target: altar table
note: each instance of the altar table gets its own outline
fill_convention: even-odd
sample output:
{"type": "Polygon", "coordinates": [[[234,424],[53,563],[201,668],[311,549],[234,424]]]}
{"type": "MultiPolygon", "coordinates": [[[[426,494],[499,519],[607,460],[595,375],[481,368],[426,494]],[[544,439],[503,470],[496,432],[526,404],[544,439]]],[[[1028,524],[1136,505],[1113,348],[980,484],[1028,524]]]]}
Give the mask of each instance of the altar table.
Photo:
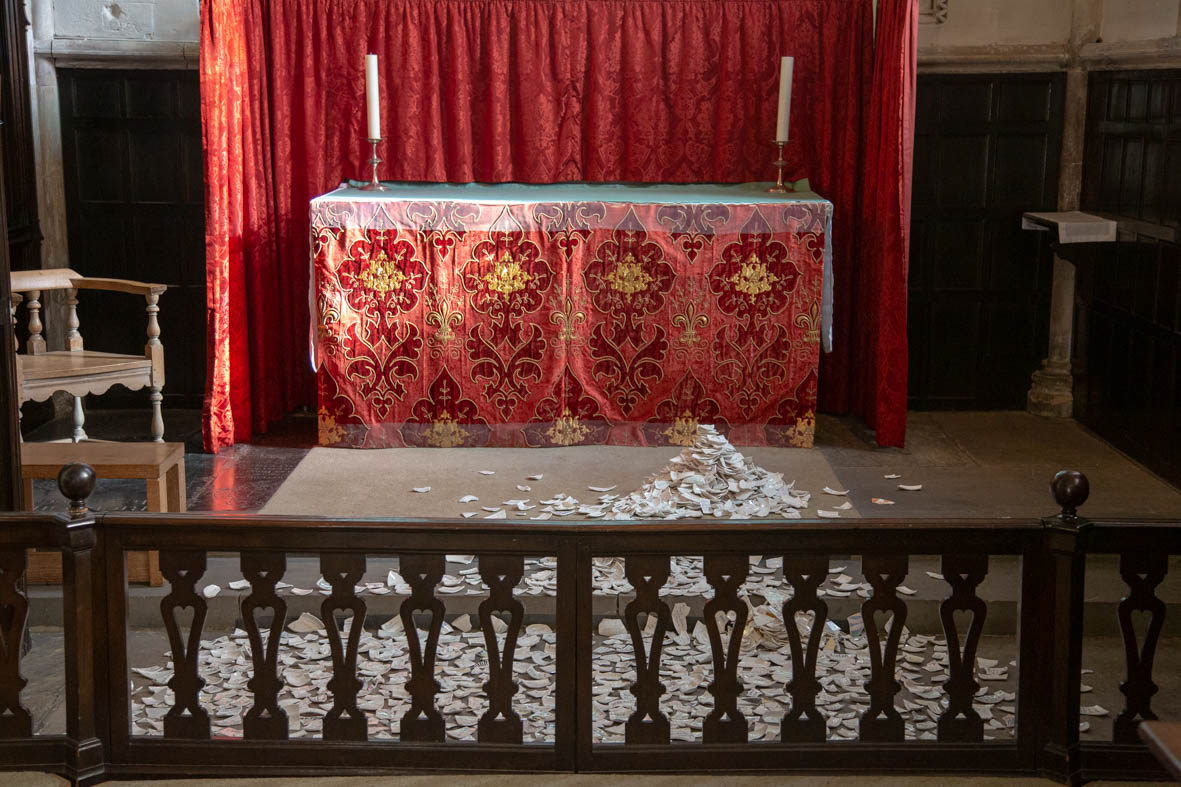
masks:
{"type": "Polygon", "coordinates": [[[311,201],[311,298],[313,363],[318,367],[319,444],[350,447],[451,446],[688,445],[699,423],[713,423],[736,444],[810,447],[813,442],[819,351],[831,341],[831,203],[810,192],[768,194],[765,184],[711,185],[551,184],[402,184],[374,193],[345,186],[311,201]]]}

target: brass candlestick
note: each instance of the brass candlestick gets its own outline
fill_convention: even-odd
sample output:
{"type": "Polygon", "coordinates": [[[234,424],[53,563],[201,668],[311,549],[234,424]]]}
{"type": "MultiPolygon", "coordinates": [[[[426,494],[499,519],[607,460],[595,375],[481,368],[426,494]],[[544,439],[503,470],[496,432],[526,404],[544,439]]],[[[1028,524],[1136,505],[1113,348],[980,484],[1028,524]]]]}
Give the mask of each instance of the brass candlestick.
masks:
{"type": "Polygon", "coordinates": [[[368,140],[372,145],[372,156],[370,160],[372,171],[370,183],[362,187],[361,190],[368,191],[388,191],[387,187],[381,184],[378,178],[377,167],[381,160],[377,154],[377,144],[382,141],[381,138],[371,138],[368,140]]]}
{"type": "Polygon", "coordinates": [[[786,141],[775,140],[778,150],[778,156],[774,164],[777,169],[777,180],[774,186],[765,190],[769,193],[786,193],[794,190],[792,186],[784,183],[784,170],[786,163],[783,153],[786,141]]]}

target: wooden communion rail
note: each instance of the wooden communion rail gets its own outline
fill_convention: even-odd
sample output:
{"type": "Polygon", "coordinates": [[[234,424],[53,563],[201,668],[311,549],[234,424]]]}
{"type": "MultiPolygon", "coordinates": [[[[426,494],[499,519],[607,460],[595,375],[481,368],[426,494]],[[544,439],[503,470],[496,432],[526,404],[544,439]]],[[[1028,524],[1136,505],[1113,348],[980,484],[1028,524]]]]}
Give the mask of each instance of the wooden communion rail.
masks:
{"type": "Polygon", "coordinates": [[[22,513],[0,516],[0,768],[54,771],[81,782],[121,776],[355,774],[397,771],[762,771],[961,772],[1048,775],[1064,781],[1165,776],[1136,734],[1139,720],[1152,718],[1152,661],[1166,609],[1154,592],[1181,546],[1181,523],[1174,521],[1088,521],[1075,514],[1088,495],[1087,479],[1079,473],[1058,474],[1051,486],[1062,513],[1046,519],[609,522],[589,523],[316,519],[252,515],[90,514],[85,503],[95,481],[87,465],[69,465],[58,479],[72,516],[22,513]],[[809,638],[787,625],[792,657],[791,702],[773,742],[747,742],[747,724],[735,702],[745,689],[737,673],[737,636],[723,649],[716,612],[733,612],[740,632],[748,611],[739,593],[752,554],[782,556],[784,578],[795,591],[782,610],[787,621],[800,611],[815,613],[809,638]],[[445,554],[474,553],[490,593],[478,612],[488,632],[492,612],[510,612],[505,651],[488,635],[487,707],[474,742],[446,741],[433,668],[445,606],[436,589],[445,569],[445,554]],[[404,644],[411,656],[410,705],[397,740],[369,740],[365,712],[358,708],[357,648],[361,625],[342,637],[334,610],[365,618],[366,601],[354,592],[369,555],[394,555],[412,592],[401,604],[404,644]],[[873,613],[892,612],[897,624],[904,622],[908,604],[897,591],[912,555],[939,555],[949,592],[939,611],[948,646],[947,704],[933,741],[908,741],[895,702],[899,625],[879,632],[873,613]],[[668,579],[672,555],[701,555],[712,594],[703,617],[712,642],[714,711],[706,718],[699,743],[672,743],[661,703],[660,646],[671,615],[659,591],[668,579]],[[331,590],[321,602],[334,671],[327,687],[334,703],[319,737],[290,740],[278,695],[282,685],[279,642],[288,604],[277,591],[289,554],[315,555],[331,590]],[[817,709],[816,652],[829,607],[816,592],[833,556],[857,555],[872,592],[861,606],[871,663],[858,741],[826,742],[824,712],[817,709]],[[209,552],[239,552],[241,572],[250,585],[240,615],[251,642],[253,706],[243,714],[242,739],[212,738],[209,711],[201,705],[197,654],[208,605],[200,590],[209,552]],[[1125,702],[1109,742],[1079,742],[1085,556],[1091,554],[1117,555],[1128,593],[1117,609],[1127,650],[1125,702]],[[22,583],[27,548],[60,549],[64,568],[66,734],[36,734],[21,698],[20,642],[29,610],[22,583]],[[132,735],[129,678],[127,552],[157,549],[170,592],[159,603],[172,648],[174,702],[163,719],[163,736],[132,735]],[[522,600],[513,596],[526,556],[557,556],[554,741],[523,744],[520,719],[513,708],[513,643],[523,624],[522,600]],[[621,555],[635,596],[621,615],[632,637],[636,709],[626,724],[625,743],[596,743],[592,732],[594,623],[592,558],[621,555]],[[988,573],[990,556],[1020,557],[1015,736],[989,742],[971,700],[978,689],[974,655],[988,608],[975,590],[988,573]],[[646,652],[639,615],[656,617],[652,649],[646,652]],[[1133,611],[1150,612],[1148,631],[1139,640],[1130,621],[1133,611]],[[417,610],[431,613],[429,633],[421,643],[412,616],[417,610]],[[968,631],[956,631],[955,611],[973,612],[968,631]],[[192,621],[181,628],[175,613],[189,607],[192,621]],[[272,612],[269,627],[253,614],[264,608],[272,612]]]}

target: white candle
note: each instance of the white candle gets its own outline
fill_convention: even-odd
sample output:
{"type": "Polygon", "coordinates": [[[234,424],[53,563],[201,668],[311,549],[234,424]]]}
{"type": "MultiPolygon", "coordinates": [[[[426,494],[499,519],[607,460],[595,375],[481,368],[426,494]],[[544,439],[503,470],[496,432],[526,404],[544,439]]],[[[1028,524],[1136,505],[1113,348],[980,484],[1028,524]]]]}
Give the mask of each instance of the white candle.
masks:
{"type": "Polygon", "coordinates": [[[794,61],[792,57],[785,56],[781,58],[781,63],[779,87],[776,141],[781,142],[788,142],[790,104],[791,98],[794,61]]]}
{"type": "Polygon", "coordinates": [[[366,90],[368,117],[368,139],[381,139],[380,120],[379,85],[378,80],[378,59],[376,54],[366,54],[366,90]]]}

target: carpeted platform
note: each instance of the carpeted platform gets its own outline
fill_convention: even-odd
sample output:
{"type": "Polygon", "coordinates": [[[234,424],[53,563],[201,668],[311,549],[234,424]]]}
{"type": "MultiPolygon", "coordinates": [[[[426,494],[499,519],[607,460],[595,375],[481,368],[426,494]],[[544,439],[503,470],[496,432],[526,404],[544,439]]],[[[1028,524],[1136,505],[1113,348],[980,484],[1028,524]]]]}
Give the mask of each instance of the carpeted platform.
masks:
{"type": "MultiPolygon", "coordinates": [[[[364,517],[385,516],[460,517],[463,511],[486,513],[481,506],[495,506],[507,500],[528,498],[533,502],[564,492],[584,502],[596,502],[600,493],[587,487],[616,485],[613,494],[625,495],[640,486],[648,476],[660,471],[681,449],[610,446],[587,446],[551,449],[484,449],[480,448],[363,450],[312,448],[261,511],[270,514],[364,517]],[[479,502],[459,503],[459,498],[469,494],[478,495],[479,502]],[[431,492],[415,493],[412,488],[430,486],[431,492]],[[540,472],[544,478],[538,482],[526,478],[540,472]],[[495,470],[495,475],[481,475],[480,470],[495,470]],[[517,489],[518,484],[531,487],[528,491],[517,489]]],[[[832,509],[846,499],[822,493],[824,487],[842,489],[837,476],[820,450],[751,447],[738,449],[758,465],[796,482],[796,488],[813,493],[808,509],[801,512],[804,517],[816,517],[817,508],[832,509]]],[[[859,516],[855,508],[839,512],[843,518],[859,516]]],[[[521,518],[535,514],[536,510],[520,514],[521,518]]],[[[565,518],[569,521],[580,517],[576,514],[565,518]]]]}

